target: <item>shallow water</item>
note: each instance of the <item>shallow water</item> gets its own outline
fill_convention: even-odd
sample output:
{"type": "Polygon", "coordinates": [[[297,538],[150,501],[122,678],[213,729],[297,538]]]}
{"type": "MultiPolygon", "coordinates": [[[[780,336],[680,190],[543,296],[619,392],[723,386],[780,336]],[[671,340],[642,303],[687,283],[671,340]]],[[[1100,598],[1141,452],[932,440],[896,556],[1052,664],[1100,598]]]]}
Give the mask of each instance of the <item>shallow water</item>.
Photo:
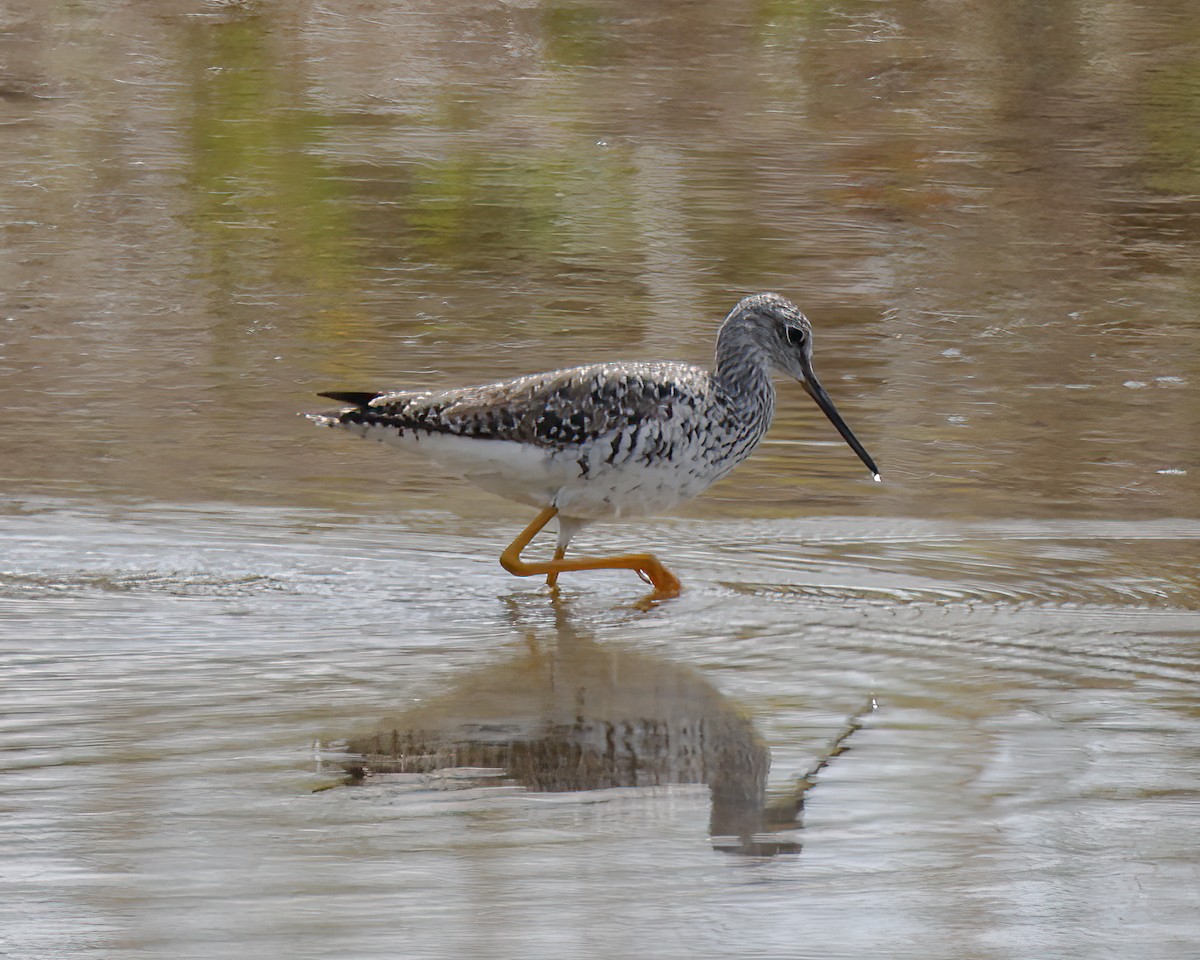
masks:
{"type": "Polygon", "coordinates": [[[639,4],[206,4],[178,1],[152,7],[11,5],[0,14],[0,489],[0,888],[0,952],[12,957],[1014,957],[1192,958],[1200,941],[1200,624],[1199,426],[1200,174],[1195,167],[1200,40],[1194,4],[959,4],[704,4],[650,10],[639,4]],[[495,557],[530,516],[386,450],[309,426],[317,389],[463,383],[613,357],[707,360],[716,323],[742,293],[767,288],[792,296],[814,319],[817,371],[885,475],[876,486],[799,389],[782,384],[777,425],[750,464],[674,517],[588,529],[581,550],[654,549],[686,582],[681,599],[639,611],[643,586],[626,573],[565,576],[561,598],[502,572],[495,557]],[[585,757],[594,789],[548,790],[454,763],[464,730],[504,749],[536,751],[544,778],[585,757]],[[345,784],[346,748],[417,728],[441,737],[428,765],[345,784]],[[762,819],[820,763],[793,824],[762,819]],[[745,790],[731,820],[715,786],[731,769],[745,790]],[[771,755],[766,795],[752,788],[755,757],[771,755]]]}
{"type": "MultiPolygon", "coordinates": [[[[1053,531],[1018,523],[960,528],[928,522],[666,522],[655,531],[693,576],[683,599],[645,614],[623,605],[630,585],[614,574],[566,591],[559,606],[483,561],[488,539],[449,516],[396,519],[384,527],[317,512],[27,503],[6,516],[8,568],[3,584],[6,628],[6,929],[18,955],[50,955],[68,948],[126,956],[350,953],[355,956],[588,955],[602,942],[609,956],[849,955],[886,944],[894,956],[1187,955],[1194,938],[1198,743],[1196,596],[1161,597],[1140,584],[1139,557],[1195,552],[1200,525],[1063,524],[1053,531]],[[786,789],[872,697],[878,705],[809,792],[801,826],[788,832],[801,854],[731,859],[709,843],[711,802],[705,787],[667,785],[567,793],[528,792],[499,782],[427,776],[312,792],[342,779],[335,739],[394,724],[394,714],[422,710],[468,722],[494,720],[499,697],[509,718],[550,716],[530,660],[577,657],[584,646],[603,657],[636,657],[639,701],[621,704],[635,722],[674,709],[682,675],[744,714],[773,751],[772,787],[786,789]],[[1074,592],[1041,596],[1014,553],[1075,565],[1074,592]],[[786,567],[747,548],[770,531],[783,544],[803,538],[812,548],[806,562],[786,567]],[[726,549],[704,557],[696,542],[724,542],[726,549]],[[1115,584],[1107,569],[1128,569],[1128,583],[1115,584]]],[[[568,700],[606,684],[560,663],[550,670],[568,700]]]]}

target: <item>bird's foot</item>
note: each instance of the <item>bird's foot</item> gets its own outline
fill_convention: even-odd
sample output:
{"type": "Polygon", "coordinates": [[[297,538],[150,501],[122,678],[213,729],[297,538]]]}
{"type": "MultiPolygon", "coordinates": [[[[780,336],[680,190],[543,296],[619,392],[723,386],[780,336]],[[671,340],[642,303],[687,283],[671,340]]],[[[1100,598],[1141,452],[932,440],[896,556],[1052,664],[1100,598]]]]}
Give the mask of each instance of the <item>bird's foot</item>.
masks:
{"type": "Polygon", "coordinates": [[[625,569],[635,571],[640,578],[655,588],[646,601],[653,603],[678,597],[682,589],[680,581],[652,554],[634,554],[605,557],[564,559],[565,548],[560,545],[551,561],[527,561],[522,558],[521,553],[534,537],[557,512],[554,508],[547,508],[501,554],[500,563],[510,573],[516,576],[545,575],[548,588],[556,592],[559,573],[609,569],[625,569]]]}

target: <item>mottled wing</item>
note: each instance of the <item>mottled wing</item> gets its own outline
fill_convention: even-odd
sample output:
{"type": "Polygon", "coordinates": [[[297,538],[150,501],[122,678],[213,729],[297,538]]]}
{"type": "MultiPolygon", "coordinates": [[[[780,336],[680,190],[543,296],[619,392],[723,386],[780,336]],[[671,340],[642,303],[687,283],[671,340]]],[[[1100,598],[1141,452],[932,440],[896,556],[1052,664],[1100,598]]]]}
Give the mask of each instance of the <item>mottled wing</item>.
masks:
{"type": "Polygon", "coordinates": [[[339,394],[334,397],[359,404],[336,415],[342,424],[365,424],[483,439],[507,440],[554,449],[572,447],[670,421],[678,404],[696,403],[695,393],[707,382],[701,370],[684,364],[602,364],[563,370],[484,385],[433,392],[398,392],[377,394],[339,394]]]}

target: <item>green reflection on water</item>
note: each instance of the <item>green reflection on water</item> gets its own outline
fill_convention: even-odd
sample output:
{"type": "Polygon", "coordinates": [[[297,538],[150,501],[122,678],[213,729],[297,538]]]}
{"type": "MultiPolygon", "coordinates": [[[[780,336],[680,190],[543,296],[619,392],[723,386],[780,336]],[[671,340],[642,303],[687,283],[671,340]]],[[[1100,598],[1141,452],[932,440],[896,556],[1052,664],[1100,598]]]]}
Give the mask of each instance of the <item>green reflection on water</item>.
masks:
{"type": "Polygon", "coordinates": [[[1162,193],[1194,195],[1200,192],[1200,62],[1190,59],[1175,62],[1153,75],[1148,82],[1145,126],[1150,145],[1148,158],[1151,170],[1146,178],[1146,186],[1162,193]]]}
{"type": "Polygon", "coordinates": [[[571,66],[597,66],[609,63],[616,59],[619,47],[616,35],[617,25],[597,6],[584,4],[548,4],[542,7],[540,20],[545,36],[548,58],[559,64],[571,66]]]}
{"type": "Polygon", "coordinates": [[[189,33],[192,64],[189,73],[190,186],[195,207],[194,229],[204,238],[209,273],[224,298],[233,300],[248,289],[263,287],[324,291],[335,297],[348,288],[355,271],[347,241],[349,226],[341,200],[345,191],[315,150],[322,142],[330,119],[304,105],[305,78],[275,47],[268,20],[256,17],[197,25],[189,33]]]}
{"type": "Polygon", "coordinates": [[[442,162],[422,167],[419,175],[399,188],[404,195],[394,199],[395,223],[403,236],[406,255],[456,269],[486,270],[493,261],[528,260],[530,269],[555,269],[556,258],[575,252],[582,254],[598,246],[630,248],[636,241],[631,221],[633,204],[626,171],[588,156],[551,150],[520,154],[496,155],[468,149],[454,152],[442,162]]]}

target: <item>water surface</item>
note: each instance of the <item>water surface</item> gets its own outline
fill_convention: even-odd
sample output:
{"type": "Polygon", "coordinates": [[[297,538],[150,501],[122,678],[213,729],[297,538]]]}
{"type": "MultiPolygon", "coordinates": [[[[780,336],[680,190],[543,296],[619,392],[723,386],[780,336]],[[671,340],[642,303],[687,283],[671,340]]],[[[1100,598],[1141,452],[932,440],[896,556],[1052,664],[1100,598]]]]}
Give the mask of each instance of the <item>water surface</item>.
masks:
{"type": "Polygon", "coordinates": [[[0,23],[0,672],[1,948],[10,957],[636,957],[1192,958],[1200,941],[1200,700],[1200,496],[1197,485],[1200,270],[1200,33],[1194,3],[1137,4],[695,3],[342,4],[332,7],[171,2],[150,7],[9,5],[0,23]],[[716,324],[742,294],[770,288],[797,300],[815,323],[817,372],[885,475],[876,486],[798,387],[782,384],[777,424],[750,464],[674,517],[587,530],[581,550],[654,549],[686,582],[680,600],[640,611],[641,584],[619,572],[566,577],[561,598],[502,572],[495,557],[530,516],[390,451],[307,425],[316,390],[466,383],[609,358],[708,360],[716,324]],[[464,730],[559,761],[599,742],[613,763],[590,782],[510,779],[489,768],[429,765],[343,785],[347,745],[418,727],[454,743],[464,730]],[[824,759],[793,824],[760,817],[824,759]],[[733,821],[709,785],[732,769],[749,788],[733,821]],[[759,830],[755,843],[722,842],[738,829],[759,830]]]}

